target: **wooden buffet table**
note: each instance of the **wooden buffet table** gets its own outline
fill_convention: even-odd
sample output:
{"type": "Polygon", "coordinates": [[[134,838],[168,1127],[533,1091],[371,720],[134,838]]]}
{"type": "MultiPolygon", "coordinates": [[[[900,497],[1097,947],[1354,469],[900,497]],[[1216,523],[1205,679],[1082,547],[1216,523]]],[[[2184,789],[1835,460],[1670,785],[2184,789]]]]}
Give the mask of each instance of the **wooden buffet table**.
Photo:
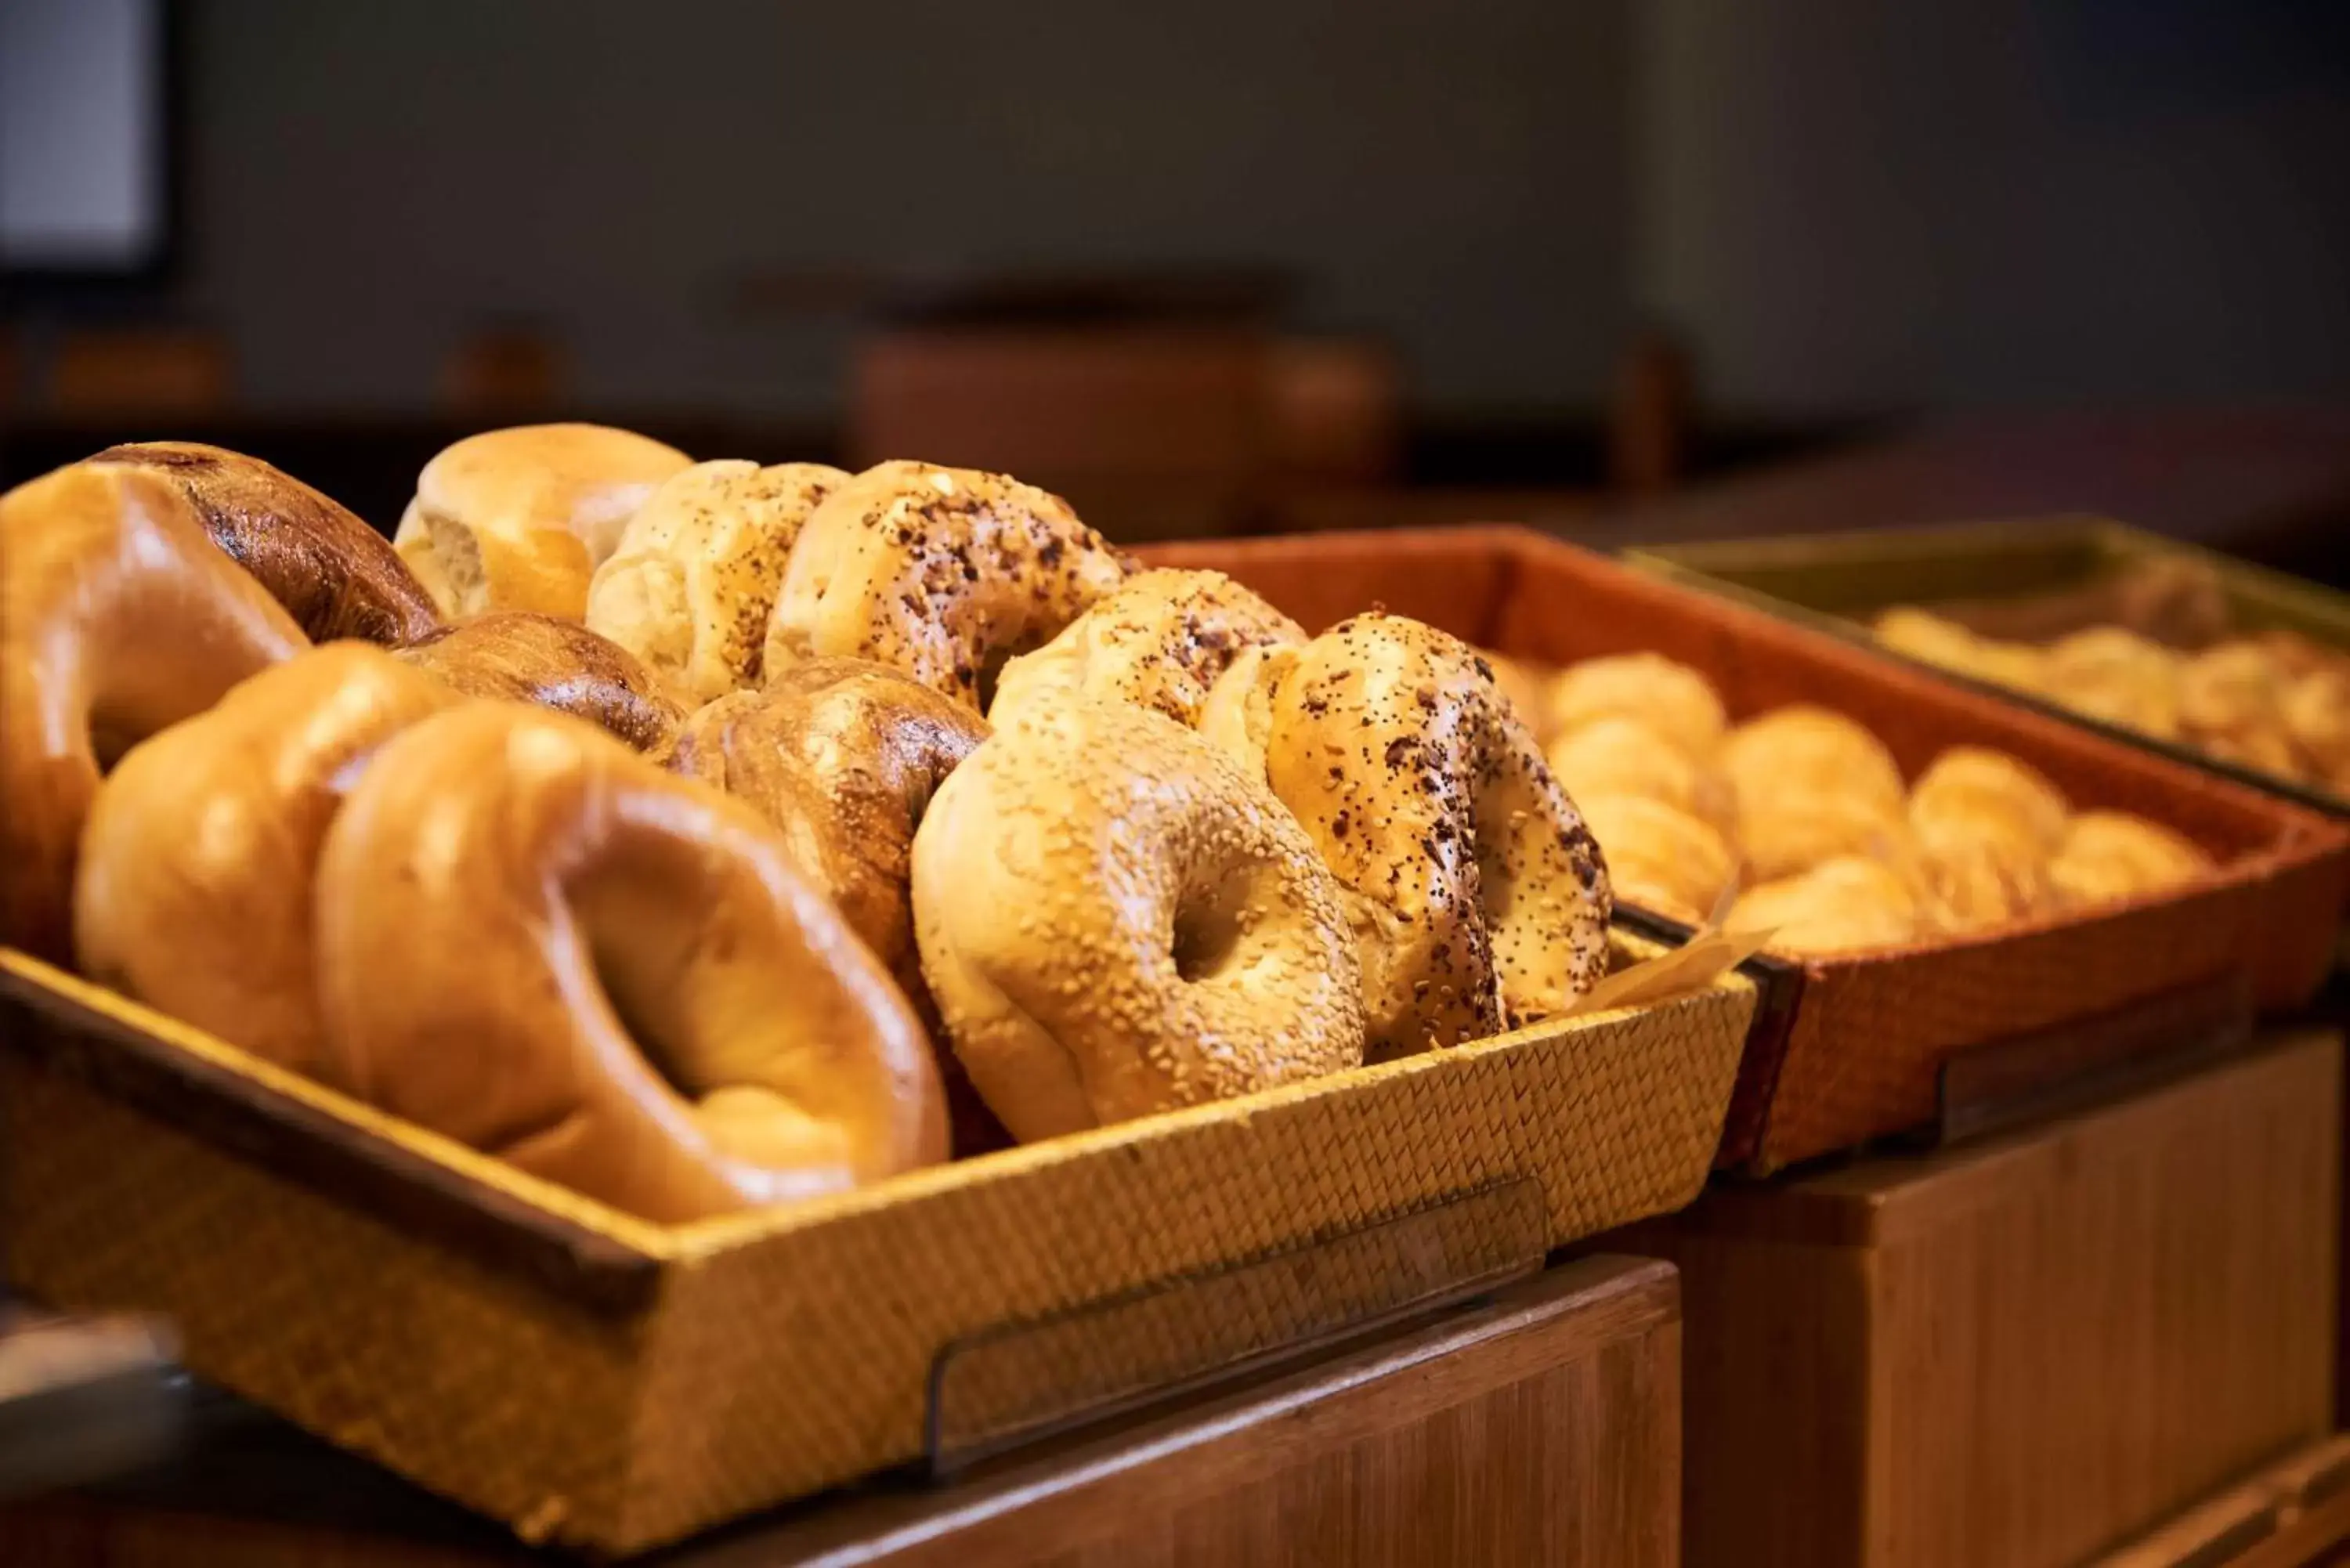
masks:
{"type": "Polygon", "coordinates": [[[1716,1186],[1691,1211],[1655,1228],[1658,1248],[1682,1266],[1686,1296],[1687,1561],[1695,1565],[1912,1568],[2073,1563],[2121,1544],[2331,1433],[2343,1046],[2332,1033],[2306,1032],[2265,1040],[2251,1054],[2099,1108],[1947,1153],[1861,1159],[1762,1186],[1716,1186]]]}
{"type": "MultiPolygon", "coordinates": [[[[1679,1561],[1679,1289],[1672,1269],[1658,1262],[1600,1255],[1571,1262],[1431,1322],[1390,1331],[1286,1375],[934,1486],[897,1484],[749,1521],[657,1555],[678,1568],[763,1568],[788,1563],[1169,1568],[1270,1562],[1377,1565],[1544,1564],[1660,1568],[1679,1561]]],[[[534,1558],[489,1525],[269,1422],[250,1422],[167,1468],[111,1487],[0,1511],[0,1561],[85,1568],[260,1568],[321,1563],[353,1568],[456,1568],[534,1558]]]]}

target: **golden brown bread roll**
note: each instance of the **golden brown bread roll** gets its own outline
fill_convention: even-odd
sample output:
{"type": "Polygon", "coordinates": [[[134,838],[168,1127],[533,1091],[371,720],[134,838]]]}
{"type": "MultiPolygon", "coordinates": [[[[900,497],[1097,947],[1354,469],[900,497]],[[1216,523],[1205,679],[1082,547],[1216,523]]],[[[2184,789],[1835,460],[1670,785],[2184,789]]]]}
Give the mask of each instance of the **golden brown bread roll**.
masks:
{"type": "Polygon", "coordinates": [[[1708,757],[1721,740],[1726,724],[1723,706],[1710,682],[1697,671],[1656,653],[1639,652],[1586,659],[1561,670],[1552,681],[1547,709],[1553,734],[1567,734],[1601,716],[1615,715],[1636,719],[1692,757],[1708,757]]]}
{"type": "Polygon", "coordinates": [[[1618,903],[1635,904],[1695,926],[1711,920],[1723,895],[1738,879],[1737,856],[1711,825],[1662,801],[1644,796],[1577,794],[1575,798],[1605,856],[1612,889],[1618,903]]]}
{"type": "Polygon", "coordinates": [[[1354,950],[1334,883],[1296,824],[1259,783],[1195,733],[1145,708],[1077,696],[1062,705],[1024,704],[941,785],[914,838],[912,893],[921,961],[959,1057],[987,1103],[1015,1136],[1026,1141],[1310,1078],[1361,1062],[1364,1020],[1354,950]]]}
{"type": "Polygon", "coordinates": [[[2119,627],[2099,627],[2072,634],[2049,646],[2046,659],[2046,694],[2075,711],[2161,738],[2175,739],[2180,733],[2178,657],[2174,652],[2119,627]]]}
{"type": "Polygon", "coordinates": [[[1078,692],[1147,706],[1189,727],[1197,728],[1211,690],[1247,649],[1298,645],[1305,639],[1302,628],[1254,593],[1221,573],[1163,568],[1140,572],[1097,601],[1043,647],[1013,659],[1004,667],[989,713],[997,720],[1023,701],[1059,702],[1078,692]]]}
{"type": "Polygon", "coordinates": [[[2290,736],[2309,762],[2311,773],[2320,777],[2335,776],[2350,769],[2350,670],[2337,666],[2321,666],[2294,676],[2284,694],[2282,712],[2290,736]]]}
{"type": "Polygon", "coordinates": [[[1887,948],[1908,944],[1930,932],[1930,925],[1914,887],[1884,863],[1860,856],[1828,860],[1801,874],[1752,888],[1740,897],[1725,922],[1725,929],[1744,932],[1772,931],[1771,948],[1807,954],[1887,948]]]}
{"type": "Polygon", "coordinates": [[[1349,618],[1302,648],[1274,655],[1266,756],[1269,781],[1345,888],[1361,960],[1370,1054],[1376,1059],[1454,1044],[1563,1011],[1605,972],[1610,897],[1606,866],[1589,831],[1471,649],[1443,632],[1404,618],[1376,614],[1349,618]]]}
{"type": "Polygon", "coordinates": [[[1725,740],[1719,758],[1742,814],[1751,803],[1784,795],[1835,795],[1898,810],[1906,794],[1901,774],[1891,754],[1870,731],[1846,716],[1811,703],[1785,705],[1739,725],[1725,740]]]}
{"type": "Polygon", "coordinates": [[[143,470],[181,489],[214,544],[260,582],[314,642],[349,637],[394,647],[427,635],[441,623],[432,600],[388,542],[363,520],[323,494],[259,459],[203,443],[161,441],[117,445],[88,460],[92,464],[143,470]]]}
{"type": "Polygon", "coordinates": [[[237,682],[307,646],[301,631],[259,583],[216,550],[182,490],[149,472],[75,464],[0,495],[0,941],[63,963],[71,958],[71,898],[79,834],[103,771],[137,742],[209,707],[237,682]]]}
{"type": "Polygon", "coordinates": [[[1996,817],[2026,846],[2044,854],[2054,851],[2063,837],[2071,809],[2065,796],[2044,775],[2012,755],[1985,747],[1960,744],[1943,751],[1918,779],[1910,794],[1909,814],[1913,826],[1950,817],[1996,817]]]}
{"type": "Polygon", "coordinates": [[[1887,647],[1909,658],[1981,680],[2030,692],[2043,691],[2048,680],[2044,651],[2028,645],[1981,637],[1960,624],[1915,607],[1898,607],[1883,612],[1875,622],[1876,635],[1887,647]]]}
{"type": "Polygon", "coordinates": [[[911,462],[890,462],[868,470],[832,492],[810,516],[795,548],[769,626],[765,660],[770,679],[794,662],[815,657],[858,657],[883,662],[983,712],[997,672],[1007,659],[1045,643],[1127,576],[1126,563],[1058,497],[1005,476],[911,462]]]}
{"type": "Polygon", "coordinates": [[[2168,828],[2128,813],[2088,810],[2071,818],[2064,839],[2049,866],[2049,877],[2059,897],[2073,904],[2090,904],[2157,892],[2198,879],[2212,870],[2211,858],[2192,842],[2168,828]]]}
{"type": "Polygon", "coordinates": [[[468,703],[413,726],[381,749],[334,820],[319,863],[317,944],[328,1080],[389,1112],[647,1220],[675,1222],[867,1182],[944,1158],[945,1118],[928,1045],[905,1000],[830,904],[799,875],[777,834],[741,802],[663,771],[582,721],[511,703],[468,703]]]}
{"type": "Polygon", "coordinates": [[[76,954],[84,974],[296,1072],[316,1073],[320,1042],[313,930],[316,866],[328,826],[365,760],[393,733],[463,700],[447,686],[364,643],[344,640],[307,651],[242,681],[215,706],[134,746],[101,786],[85,828],[75,898],[76,954]]]}
{"type": "Polygon", "coordinates": [[[632,432],[592,424],[562,423],[495,430],[461,440],[434,457],[420,474],[416,493],[395,535],[395,546],[447,619],[509,609],[581,620],[593,570],[612,554],[627,524],[662,482],[690,464],[684,453],[632,432]]]}
{"type": "Polygon", "coordinates": [[[1858,794],[1823,793],[1800,785],[1739,799],[1737,838],[1753,879],[1759,882],[1780,880],[1836,857],[1861,857],[1877,860],[1908,875],[1915,875],[1917,847],[1903,809],[1858,794]]]}
{"type": "Polygon", "coordinates": [[[1711,823],[1728,823],[1733,816],[1728,782],[1710,764],[1698,762],[1637,720],[1607,714],[1555,738],[1545,750],[1546,761],[1561,786],[1577,802],[1599,794],[1637,795],[1656,800],[1711,823]]]}
{"type": "Polygon", "coordinates": [[[509,700],[567,712],[600,726],[638,751],[664,757],[685,712],[662,682],[628,652],[578,623],[527,613],[494,613],[460,622],[398,652],[400,658],[470,696],[509,700]]]}
{"type": "Polygon", "coordinates": [[[762,683],[767,624],[795,539],[816,504],[850,476],[839,470],[811,462],[761,466],[739,460],[695,463],[663,482],[628,524],[612,556],[598,568],[589,587],[586,616],[588,626],[629,651],[692,703],[705,702],[762,683]]]}

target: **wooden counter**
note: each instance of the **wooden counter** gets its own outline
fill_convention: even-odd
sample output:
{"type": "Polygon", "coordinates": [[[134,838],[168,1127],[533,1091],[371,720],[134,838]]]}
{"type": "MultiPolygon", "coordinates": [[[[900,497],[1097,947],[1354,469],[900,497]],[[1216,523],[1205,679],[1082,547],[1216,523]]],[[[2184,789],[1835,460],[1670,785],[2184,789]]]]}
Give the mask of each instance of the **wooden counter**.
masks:
{"type": "MultiPolygon", "coordinates": [[[[747,1522],[659,1556],[676,1568],[760,1568],[788,1563],[1169,1568],[1279,1561],[1372,1565],[1542,1564],[1665,1568],[1679,1560],[1679,1294],[1672,1270],[1656,1262],[1596,1256],[1570,1263],[1432,1323],[1394,1331],[1300,1371],[937,1487],[898,1485],[747,1522]]],[[[246,1441],[193,1452],[177,1468],[112,1488],[0,1511],[0,1562],[117,1568],[265,1568],[319,1563],[352,1568],[462,1568],[531,1558],[484,1523],[272,1425],[246,1441]]]]}
{"type": "Polygon", "coordinates": [[[2337,1034],[2289,1035],[2229,1064],[2058,1122],[1950,1153],[1870,1159],[1763,1186],[1721,1188],[1655,1233],[1659,1249],[1682,1265],[1686,1297],[1686,1559],[1693,1565],[1915,1568],[2071,1563],[2115,1548],[2242,1477],[2325,1436],[2331,1429],[2343,1055],[2337,1034]]]}

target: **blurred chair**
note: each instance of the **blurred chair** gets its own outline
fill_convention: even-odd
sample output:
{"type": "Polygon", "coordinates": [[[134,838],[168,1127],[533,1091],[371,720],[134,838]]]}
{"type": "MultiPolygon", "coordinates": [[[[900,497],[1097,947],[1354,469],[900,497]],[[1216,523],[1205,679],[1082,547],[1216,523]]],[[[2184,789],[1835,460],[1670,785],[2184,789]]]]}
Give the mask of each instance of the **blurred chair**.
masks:
{"type": "Polygon", "coordinates": [[[224,336],[211,329],[176,327],[111,327],[68,329],[59,336],[49,362],[45,400],[51,412],[67,418],[110,420],[131,416],[213,417],[226,408],[233,397],[232,353],[224,336]]]}
{"type": "Polygon", "coordinates": [[[507,324],[474,331],[454,346],[443,362],[440,379],[440,400],[445,411],[464,419],[509,422],[546,413],[566,400],[570,380],[568,355],[552,333],[538,327],[507,324]]]}
{"type": "Polygon", "coordinates": [[[1259,502],[1273,452],[1266,427],[1268,338],[1248,327],[1109,324],[1099,326],[912,326],[879,331],[862,341],[853,358],[847,445],[854,464],[900,456],[1008,472],[1066,495],[1088,522],[1124,540],[1232,532],[1246,525],[1259,502]]]}
{"type": "Polygon", "coordinates": [[[1393,483],[1399,469],[1403,441],[1403,376],[1393,352],[1383,343],[1365,337],[1285,338],[1274,345],[1269,358],[1269,415],[1273,464],[1284,483],[1320,485],[1382,485],[1393,483]]]}
{"type": "Polygon", "coordinates": [[[1686,354],[1669,334],[1651,328],[1637,335],[1618,362],[1608,412],[1608,431],[1611,487],[1630,499],[1652,496],[1672,488],[1683,476],[1688,449],[1692,400],[1690,370],[1686,354]]]}

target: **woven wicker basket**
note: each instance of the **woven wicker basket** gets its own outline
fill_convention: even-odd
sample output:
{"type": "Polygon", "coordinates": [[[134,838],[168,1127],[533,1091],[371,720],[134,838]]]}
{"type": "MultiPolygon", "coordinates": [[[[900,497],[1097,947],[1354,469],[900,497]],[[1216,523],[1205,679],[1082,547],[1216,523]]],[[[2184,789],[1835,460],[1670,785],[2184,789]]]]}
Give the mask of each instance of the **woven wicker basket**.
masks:
{"type": "Polygon", "coordinates": [[[1477,526],[1191,544],[1146,549],[1154,564],[1221,568],[1257,588],[1312,629],[1378,603],[1503,652],[1552,664],[1641,648],[1664,653],[1706,673],[1735,717],[1804,700],[1838,708],[1874,730],[1912,777],[1946,746],[1965,741],[2002,748],[2040,768],[2079,805],[2134,810],[2188,834],[2221,860],[2221,873],[2190,889],[1971,936],[1857,956],[1800,961],[1800,983],[1758,1016],[1721,1150],[1722,1164],[1763,1171],[1918,1126],[1936,1116],[1939,1071],[1960,1052],[2101,1016],[2190,983],[2245,972],[2262,1008],[2281,1011],[2308,999],[2332,963],[2350,837],[2324,816],[1954,684],[1859,646],[1623,566],[1529,529],[1477,526]]]}
{"type": "MultiPolygon", "coordinates": [[[[1628,563],[1854,639],[1875,642],[1869,623],[1880,610],[1902,604],[1935,607],[1990,634],[2041,642],[2090,624],[2060,607],[2031,603],[2030,596],[2063,595],[2133,566],[2160,561],[2192,563],[2216,581],[2236,625],[2248,629],[2284,628],[2350,650],[2350,596],[2109,520],[2081,515],[2038,519],[1708,542],[1627,552],[1628,563]]],[[[2341,817],[2350,816],[2350,796],[2322,784],[2285,777],[1949,670],[1936,670],[1940,678],[1999,692],[2005,699],[2341,817]]]]}
{"type": "Polygon", "coordinates": [[[0,1223],[15,1282],[65,1309],[142,1308],[169,1315],[195,1371],[536,1538],[622,1552],[925,1455],[941,1416],[983,1433],[1229,1365],[1389,1312],[1430,1289],[1694,1198],[1718,1141],[1755,997],[1738,975],[1655,1007],[1565,1019],[1460,1049],[960,1162],[821,1201],[671,1229],[643,1224],[391,1119],[15,951],[0,953],[0,1223]]]}

